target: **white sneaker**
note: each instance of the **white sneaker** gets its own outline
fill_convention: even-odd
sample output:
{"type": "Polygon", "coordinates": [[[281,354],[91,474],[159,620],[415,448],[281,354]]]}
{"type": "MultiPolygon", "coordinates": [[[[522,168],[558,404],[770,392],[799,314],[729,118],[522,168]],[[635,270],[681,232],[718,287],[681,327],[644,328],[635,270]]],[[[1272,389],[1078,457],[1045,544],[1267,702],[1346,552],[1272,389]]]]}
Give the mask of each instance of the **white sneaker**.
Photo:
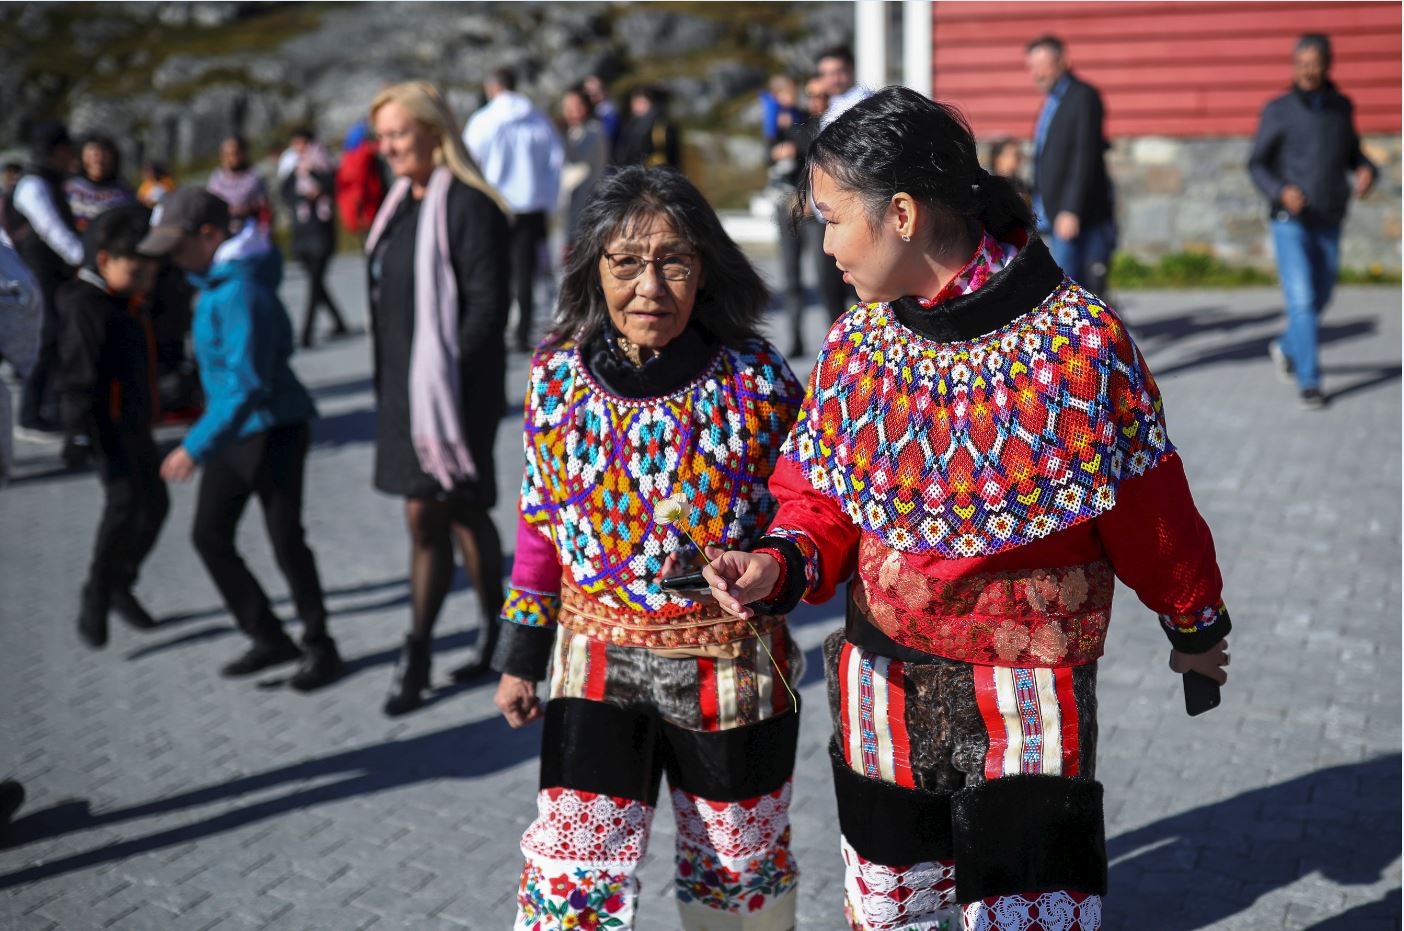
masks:
{"type": "Polygon", "coordinates": [[[1271,340],[1268,345],[1268,353],[1273,362],[1278,380],[1285,384],[1295,384],[1294,364],[1282,349],[1278,340],[1271,340]]]}

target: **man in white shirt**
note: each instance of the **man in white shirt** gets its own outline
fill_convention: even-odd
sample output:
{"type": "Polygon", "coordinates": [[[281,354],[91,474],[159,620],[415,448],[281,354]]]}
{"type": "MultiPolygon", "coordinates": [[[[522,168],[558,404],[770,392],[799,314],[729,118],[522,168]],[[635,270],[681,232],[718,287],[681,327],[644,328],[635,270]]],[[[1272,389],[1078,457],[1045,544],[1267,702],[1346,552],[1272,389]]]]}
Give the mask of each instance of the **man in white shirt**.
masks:
{"type": "Polygon", "coordinates": [[[538,256],[546,237],[546,217],[556,206],[564,157],[564,145],[551,121],[524,95],[515,91],[515,74],[506,68],[494,70],[483,85],[489,102],[468,120],[463,140],[486,178],[504,197],[514,212],[510,249],[513,289],[518,308],[516,343],[518,350],[528,352],[532,349],[533,286],[538,256]]]}
{"type": "Polygon", "coordinates": [[[843,45],[827,49],[819,56],[816,67],[817,75],[825,85],[830,100],[828,108],[821,119],[821,127],[825,127],[850,107],[872,94],[870,90],[855,83],[855,64],[851,50],[843,45]]]}

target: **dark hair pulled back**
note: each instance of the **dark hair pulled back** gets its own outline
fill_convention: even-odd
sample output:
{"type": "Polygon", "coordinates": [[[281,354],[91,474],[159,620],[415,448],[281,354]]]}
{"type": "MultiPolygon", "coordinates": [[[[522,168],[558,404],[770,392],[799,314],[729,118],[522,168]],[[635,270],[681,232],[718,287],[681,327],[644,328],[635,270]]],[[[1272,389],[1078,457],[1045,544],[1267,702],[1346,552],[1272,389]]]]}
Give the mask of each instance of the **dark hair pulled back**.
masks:
{"type": "Polygon", "coordinates": [[[627,166],[600,180],[581,214],[561,288],[556,313],[545,345],[554,348],[572,340],[582,344],[611,325],[600,277],[600,259],[615,236],[627,236],[659,217],[667,220],[678,237],[690,244],[699,257],[699,272],[705,275],[705,285],[699,290],[691,317],[731,348],[741,348],[746,342],[760,337],[761,320],[769,301],[769,290],[742,251],[722,227],[719,217],[698,189],[684,175],[669,167],[627,166]]]}
{"type": "MultiPolygon", "coordinates": [[[[979,164],[976,142],[968,123],[956,108],[934,101],[903,86],[888,86],[849,108],[818,135],[808,152],[808,167],[819,167],[841,187],[856,194],[864,204],[869,225],[876,228],[886,214],[893,195],[903,191],[936,212],[933,240],[938,244],[953,244],[963,239],[974,222],[998,237],[1015,228],[1033,229],[1031,210],[1008,179],[988,174],[979,164]]],[[[809,171],[803,172],[793,215],[799,220],[811,196],[809,171]]]]}

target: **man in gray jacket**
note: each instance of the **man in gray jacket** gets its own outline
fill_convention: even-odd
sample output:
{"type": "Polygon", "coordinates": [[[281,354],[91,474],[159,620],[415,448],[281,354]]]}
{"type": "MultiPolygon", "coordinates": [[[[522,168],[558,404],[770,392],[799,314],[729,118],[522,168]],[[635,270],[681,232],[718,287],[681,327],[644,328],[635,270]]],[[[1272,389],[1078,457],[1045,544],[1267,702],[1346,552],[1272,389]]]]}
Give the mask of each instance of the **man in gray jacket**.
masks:
{"type": "Polygon", "coordinates": [[[1284,381],[1295,379],[1302,405],[1309,408],[1322,408],[1327,401],[1320,387],[1317,332],[1319,316],[1329,301],[1338,272],[1340,232],[1352,189],[1362,198],[1374,184],[1378,170],[1362,153],[1351,102],[1328,78],[1332,50],[1326,35],[1302,35],[1294,49],[1293,88],[1265,106],[1248,165],[1253,181],[1269,200],[1274,247],[1286,306],[1287,327],[1282,337],[1269,344],[1269,351],[1284,381]]]}

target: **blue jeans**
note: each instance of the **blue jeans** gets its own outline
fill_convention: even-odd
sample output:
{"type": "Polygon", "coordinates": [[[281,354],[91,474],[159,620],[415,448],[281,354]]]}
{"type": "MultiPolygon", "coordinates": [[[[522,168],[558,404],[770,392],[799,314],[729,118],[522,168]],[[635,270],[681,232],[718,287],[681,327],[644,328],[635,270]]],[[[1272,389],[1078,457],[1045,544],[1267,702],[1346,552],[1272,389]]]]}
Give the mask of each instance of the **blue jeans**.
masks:
{"type": "Polygon", "coordinates": [[[1078,236],[1072,239],[1064,239],[1056,236],[1050,231],[1044,233],[1047,245],[1053,258],[1066,274],[1082,285],[1100,296],[1105,287],[1107,270],[1115,243],[1115,223],[1109,219],[1094,226],[1082,228],[1078,236]]]}
{"type": "Polygon", "coordinates": [[[1292,362],[1300,391],[1320,387],[1318,360],[1318,318],[1328,303],[1338,274],[1341,226],[1308,225],[1291,218],[1274,220],[1271,224],[1279,276],[1285,296],[1286,330],[1278,343],[1284,354],[1292,362]]]}

